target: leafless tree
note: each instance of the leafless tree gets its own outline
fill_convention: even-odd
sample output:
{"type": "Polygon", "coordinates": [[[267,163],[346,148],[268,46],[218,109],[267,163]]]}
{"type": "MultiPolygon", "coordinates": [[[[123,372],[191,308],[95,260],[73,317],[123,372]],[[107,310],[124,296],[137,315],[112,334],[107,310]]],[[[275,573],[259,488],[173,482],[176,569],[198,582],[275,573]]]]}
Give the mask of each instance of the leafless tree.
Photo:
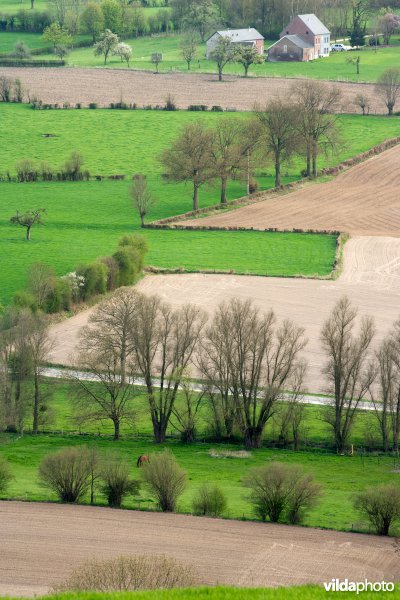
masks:
{"type": "Polygon", "coordinates": [[[29,242],[31,228],[35,225],[43,225],[42,217],[45,210],[44,208],[40,208],[35,210],[29,210],[24,213],[17,211],[15,215],[9,220],[13,224],[19,225],[26,228],[26,238],[29,242]]]}
{"type": "Polygon", "coordinates": [[[94,385],[82,378],[77,374],[72,377],[79,385],[79,392],[75,400],[79,422],[108,419],[112,421],[114,429],[114,439],[119,440],[121,423],[126,422],[132,424],[134,418],[133,401],[138,393],[136,387],[132,385],[132,381],[126,376],[127,370],[134,372],[133,359],[133,351],[129,334],[132,323],[136,300],[135,296],[129,294],[129,290],[122,290],[116,296],[98,307],[90,320],[89,325],[82,329],[79,346],[79,366],[94,374],[98,383],[94,385]]]}
{"type": "Polygon", "coordinates": [[[278,99],[269,102],[263,110],[261,107],[256,107],[256,115],[259,120],[261,141],[267,155],[273,159],[275,171],[275,187],[281,187],[281,172],[282,164],[288,161],[299,148],[300,144],[298,129],[298,111],[294,105],[278,99]]]}
{"type": "MultiPolygon", "coordinates": [[[[303,330],[289,321],[285,321],[276,327],[276,319],[273,312],[262,314],[248,301],[244,302],[234,299],[219,306],[214,317],[211,327],[215,329],[214,339],[219,345],[218,351],[223,358],[222,365],[226,361],[230,392],[234,399],[236,421],[244,436],[246,448],[255,448],[260,447],[265,426],[275,410],[276,403],[284,397],[284,390],[289,391],[302,366],[299,356],[306,343],[303,330]],[[227,334],[230,339],[229,344],[225,344],[227,334]]],[[[217,369],[217,385],[220,380],[220,374],[217,369]]],[[[213,353],[215,348],[211,347],[213,353]]]]}
{"type": "Polygon", "coordinates": [[[302,401],[304,392],[303,388],[303,384],[306,367],[306,363],[300,364],[292,386],[292,393],[286,396],[282,405],[277,413],[280,431],[279,437],[285,446],[288,444],[291,436],[293,443],[293,449],[298,452],[303,432],[303,424],[305,417],[305,407],[302,401]]]}
{"type": "Polygon", "coordinates": [[[354,332],[357,316],[357,310],[352,307],[350,301],[347,297],[342,297],[337,303],[323,326],[321,333],[321,340],[323,349],[327,357],[327,363],[323,371],[329,383],[329,391],[333,393],[333,399],[332,406],[327,409],[325,416],[327,422],[332,426],[336,448],[339,453],[344,453],[355,420],[357,408],[369,390],[375,377],[375,368],[368,356],[371,343],[374,336],[374,327],[373,320],[365,316],[361,321],[358,336],[354,332]]]}
{"type": "Polygon", "coordinates": [[[389,535],[390,527],[400,519],[400,489],[398,485],[394,484],[381,485],[365,489],[357,494],[354,499],[354,507],[364,516],[368,518],[369,522],[375,530],[378,535],[389,535]]]}
{"type": "Polygon", "coordinates": [[[39,262],[30,266],[28,274],[28,289],[35,299],[39,308],[43,310],[45,307],[47,298],[54,288],[55,280],[55,274],[53,269],[43,263],[39,262]]]}
{"type": "Polygon", "coordinates": [[[13,81],[12,79],[6,76],[1,76],[0,79],[0,101],[5,102],[11,102],[12,97],[13,81]]]}
{"type": "Polygon", "coordinates": [[[388,115],[391,116],[400,94],[400,69],[396,67],[386,69],[378,79],[376,85],[376,92],[383,100],[388,110],[388,115]]]}
{"type": "Polygon", "coordinates": [[[186,443],[191,443],[195,441],[196,437],[196,428],[199,416],[199,412],[204,400],[204,391],[200,392],[194,390],[193,386],[189,380],[186,381],[183,379],[180,386],[180,395],[179,402],[175,402],[173,407],[170,421],[172,426],[181,434],[182,441],[186,443]]]}
{"type": "Polygon", "coordinates": [[[166,432],[182,380],[186,378],[189,371],[193,355],[206,320],[206,315],[199,309],[190,305],[186,305],[177,310],[173,310],[170,306],[164,303],[156,296],[149,297],[141,294],[136,314],[136,321],[131,333],[134,350],[135,364],[138,370],[144,379],[147,393],[155,441],[160,443],[165,440],[166,432]]]}
{"type": "Polygon", "coordinates": [[[371,109],[371,107],[369,97],[364,94],[360,93],[355,97],[354,104],[357,106],[361,109],[362,113],[364,116],[369,114],[371,109]]]}
{"type": "Polygon", "coordinates": [[[215,177],[220,179],[221,183],[221,193],[220,200],[221,204],[225,204],[227,200],[227,183],[229,179],[233,179],[240,176],[245,172],[247,163],[247,155],[252,149],[257,141],[255,137],[247,136],[245,130],[249,124],[244,125],[237,119],[227,119],[219,120],[216,126],[213,130],[213,141],[211,149],[211,165],[212,171],[215,177]]]}
{"type": "Polygon", "coordinates": [[[154,204],[154,198],[148,187],[147,178],[143,175],[137,174],[133,176],[133,181],[130,187],[130,193],[134,207],[137,211],[141,221],[141,227],[145,227],[145,222],[144,220],[150,209],[154,204]]]}
{"type": "Polygon", "coordinates": [[[161,162],[166,170],[166,175],[169,180],[180,182],[192,182],[193,186],[193,210],[198,210],[198,195],[200,187],[211,180],[212,176],[211,159],[210,161],[213,137],[211,130],[202,122],[186,124],[179,135],[172,144],[170,148],[164,152],[161,158],[161,162]]]}
{"type": "Polygon", "coordinates": [[[298,131],[303,140],[304,152],[307,162],[306,173],[308,177],[317,177],[318,157],[320,153],[327,153],[336,148],[338,141],[338,115],[333,112],[337,108],[340,98],[340,92],[338,88],[318,81],[306,80],[293,84],[292,91],[298,118],[298,131]]]}

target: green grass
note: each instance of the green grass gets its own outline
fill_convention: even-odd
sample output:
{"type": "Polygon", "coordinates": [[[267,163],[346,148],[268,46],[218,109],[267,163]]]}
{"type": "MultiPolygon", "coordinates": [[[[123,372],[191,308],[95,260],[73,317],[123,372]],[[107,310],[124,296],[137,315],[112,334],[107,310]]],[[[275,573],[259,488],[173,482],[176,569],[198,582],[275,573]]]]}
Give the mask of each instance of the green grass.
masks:
{"type": "MultiPolygon", "coordinates": [[[[400,47],[398,43],[398,37],[393,37],[392,43],[395,47],[379,48],[376,53],[374,48],[366,47],[357,51],[345,53],[333,53],[328,57],[315,60],[308,63],[265,63],[251,67],[250,76],[277,77],[307,77],[319,79],[354,81],[375,81],[383,71],[399,61],[400,55],[400,47]],[[355,65],[347,63],[347,58],[353,57],[361,55],[361,73],[357,76],[355,65]]],[[[162,72],[176,71],[187,72],[187,66],[181,55],[180,45],[182,38],[181,33],[161,36],[133,38],[125,40],[133,47],[133,56],[130,68],[150,70],[155,70],[150,59],[152,52],[163,52],[163,61],[158,68],[162,72]]],[[[96,57],[91,47],[73,49],[67,60],[70,66],[104,66],[102,57],[96,57]]],[[[205,58],[205,44],[199,44],[196,57],[192,64],[191,69],[193,73],[199,72],[216,73],[216,64],[205,58]]],[[[226,65],[224,73],[243,75],[243,69],[238,63],[226,65]]],[[[127,68],[118,57],[110,57],[106,67],[127,68]]],[[[274,41],[265,40],[266,50],[274,41]]]]}
{"type": "MultiPolygon", "coordinates": [[[[68,593],[46,596],[36,600],[321,600],[337,598],[337,593],[331,592],[327,593],[323,587],[314,585],[315,586],[299,586],[273,589],[267,588],[234,588],[226,587],[189,589],[183,590],[162,590],[139,592],[89,593],[68,593]]],[[[374,592],[362,592],[362,600],[375,600],[378,594],[374,592]]],[[[355,597],[354,592],[341,592],[339,597],[348,600],[355,597]]],[[[389,598],[400,598],[400,588],[397,587],[395,591],[390,594],[389,598]]]]}
{"type": "MultiPolygon", "coordinates": [[[[9,13],[16,13],[22,9],[31,10],[31,0],[1,0],[0,5],[0,12],[9,13]]],[[[35,10],[44,10],[48,8],[48,4],[47,0],[35,0],[35,10]]]]}
{"type": "MultiPolygon", "coordinates": [[[[49,161],[58,170],[73,149],[83,153],[86,168],[93,174],[146,173],[157,203],[149,218],[154,220],[186,212],[191,209],[191,186],[164,183],[158,156],[170,143],[184,123],[202,119],[212,124],[226,117],[248,118],[239,113],[203,113],[150,111],[70,110],[35,111],[25,105],[0,104],[0,172],[15,172],[15,163],[24,158],[31,158],[38,163],[43,160],[49,161]],[[44,138],[43,133],[51,133],[57,137],[44,138]]],[[[117,182],[107,181],[75,183],[0,184],[0,252],[4,257],[0,274],[0,303],[8,303],[17,289],[24,288],[28,267],[39,260],[51,264],[60,276],[75,268],[78,263],[112,252],[122,234],[138,230],[138,219],[131,206],[128,193],[128,181],[117,182]],[[9,220],[14,211],[46,207],[45,226],[33,229],[31,242],[26,244],[23,230],[10,225],[9,220]]],[[[328,275],[334,259],[334,241],[333,237],[242,232],[148,231],[144,232],[150,247],[147,263],[159,267],[172,268],[230,270],[245,273],[291,276],[298,274],[311,275],[328,275]]],[[[343,142],[340,152],[328,158],[321,157],[321,165],[332,165],[399,134],[400,123],[398,118],[343,116],[341,120],[343,142]]],[[[215,187],[203,187],[200,194],[200,206],[204,207],[218,203],[219,189],[215,187]]],[[[272,167],[267,165],[256,174],[262,190],[273,186],[272,167]]],[[[284,183],[298,178],[303,162],[297,158],[284,172],[284,183]]],[[[233,199],[245,195],[245,184],[239,180],[229,183],[228,198],[233,199]]]]}
{"type": "MultiPolygon", "coordinates": [[[[44,456],[67,446],[84,444],[95,445],[101,453],[115,451],[132,465],[132,476],[137,478],[139,473],[135,465],[136,458],[141,454],[147,454],[169,447],[188,474],[188,485],[178,504],[178,512],[191,513],[193,494],[204,481],[219,484],[228,498],[228,507],[223,516],[227,518],[248,519],[254,518],[247,491],[241,483],[251,467],[261,465],[273,460],[302,466],[307,473],[311,473],[323,487],[324,494],[320,502],[306,517],[305,525],[342,530],[367,530],[366,523],[361,522],[353,507],[352,499],[354,494],[365,487],[398,481],[399,474],[393,472],[395,465],[393,457],[369,456],[362,459],[358,456],[350,457],[318,452],[294,452],[287,450],[261,449],[253,452],[249,458],[212,458],[208,452],[212,449],[237,449],[238,446],[198,443],[188,446],[175,441],[169,441],[161,447],[156,445],[147,437],[131,437],[115,442],[103,436],[87,435],[74,436],[58,435],[21,436],[6,434],[0,434],[0,453],[8,460],[15,478],[12,482],[7,493],[8,498],[35,501],[54,501],[56,496],[40,485],[37,474],[40,463],[44,456]]],[[[144,487],[139,496],[127,498],[124,507],[133,509],[156,510],[156,502],[144,487]]],[[[104,504],[104,499],[99,492],[97,499],[98,504],[104,504]]]]}
{"type": "MultiPolygon", "coordinates": [[[[20,32],[0,32],[0,53],[4,53],[13,51],[16,42],[22,41],[28,46],[30,50],[46,47],[46,45],[42,39],[41,34],[30,33],[20,32]]],[[[0,5],[0,13],[2,9],[0,5]]]]}

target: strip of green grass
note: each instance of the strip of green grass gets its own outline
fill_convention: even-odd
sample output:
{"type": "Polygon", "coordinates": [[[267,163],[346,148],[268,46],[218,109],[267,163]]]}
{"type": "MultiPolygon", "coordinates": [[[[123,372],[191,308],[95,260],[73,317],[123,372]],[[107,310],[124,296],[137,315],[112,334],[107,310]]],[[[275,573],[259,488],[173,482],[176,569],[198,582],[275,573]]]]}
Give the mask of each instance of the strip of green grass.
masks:
{"type": "MultiPolygon", "coordinates": [[[[298,586],[273,589],[241,588],[232,588],[228,587],[163,590],[141,592],[87,593],[68,593],[46,596],[37,600],[307,600],[332,599],[337,597],[337,593],[331,592],[327,593],[322,586],[298,586]]],[[[370,592],[362,592],[362,600],[376,600],[378,593],[370,592]]],[[[350,592],[341,592],[339,598],[354,599],[355,594],[350,592]]],[[[398,586],[395,591],[390,594],[389,598],[400,598],[400,590],[398,586]]]]}
{"type": "MultiPolygon", "coordinates": [[[[247,491],[242,482],[251,467],[262,465],[271,460],[302,466],[306,472],[311,473],[323,487],[324,494],[319,504],[306,516],[305,524],[309,526],[343,530],[367,531],[367,524],[360,521],[353,507],[353,497],[356,492],[369,486],[398,482],[398,474],[394,470],[399,464],[393,458],[378,456],[342,456],[319,452],[295,452],[288,450],[260,449],[252,452],[249,458],[215,458],[209,455],[210,449],[225,450],[239,448],[228,444],[197,443],[188,446],[172,440],[161,446],[154,444],[149,437],[125,438],[117,442],[108,437],[93,435],[54,435],[22,436],[0,433],[0,453],[8,460],[15,478],[11,483],[6,497],[30,501],[55,501],[55,497],[49,490],[42,488],[38,480],[38,468],[44,456],[66,447],[84,444],[95,445],[101,453],[115,451],[132,465],[131,472],[133,477],[138,478],[140,474],[135,466],[138,455],[160,451],[164,447],[169,447],[188,474],[188,485],[178,504],[178,512],[192,512],[192,501],[198,487],[205,481],[217,484],[222,488],[228,500],[228,506],[223,516],[227,518],[250,519],[254,517],[247,491]]],[[[128,497],[124,503],[125,508],[148,510],[156,510],[156,502],[144,488],[138,497],[128,497]]],[[[98,492],[96,501],[100,504],[105,504],[105,498],[98,492]]]]}

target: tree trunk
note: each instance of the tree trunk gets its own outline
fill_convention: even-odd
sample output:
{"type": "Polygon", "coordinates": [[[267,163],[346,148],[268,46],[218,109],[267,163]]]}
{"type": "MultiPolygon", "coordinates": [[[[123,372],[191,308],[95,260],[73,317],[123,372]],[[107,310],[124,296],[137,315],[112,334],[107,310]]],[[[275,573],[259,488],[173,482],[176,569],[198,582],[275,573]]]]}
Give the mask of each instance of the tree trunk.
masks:
{"type": "Polygon", "coordinates": [[[258,428],[254,427],[250,427],[246,429],[244,437],[244,443],[247,450],[253,449],[260,448],[262,444],[261,433],[258,428]]]}
{"type": "Polygon", "coordinates": [[[222,81],[223,79],[222,74],[223,76],[223,72],[221,67],[219,67],[218,70],[219,81],[222,81]]]}
{"type": "Polygon", "coordinates": [[[307,150],[307,164],[306,171],[307,177],[311,177],[311,154],[310,150],[307,150]]]}
{"type": "Polygon", "coordinates": [[[226,177],[222,177],[221,180],[221,196],[220,200],[221,204],[226,204],[227,200],[226,196],[227,184],[227,179],[226,177]]]}
{"type": "Polygon", "coordinates": [[[245,64],[245,76],[247,79],[248,75],[249,66],[246,66],[245,64]]]}
{"type": "Polygon", "coordinates": [[[39,386],[39,376],[35,368],[34,381],[34,395],[33,418],[33,426],[32,430],[33,434],[38,434],[38,428],[39,406],[40,395],[39,386]]]}
{"type": "Polygon", "coordinates": [[[312,160],[312,174],[315,179],[317,176],[317,157],[314,153],[312,160]]]}
{"type": "Polygon", "coordinates": [[[34,9],[34,1],[36,0],[31,0],[31,9],[34,9]]]}
{"type": "Polygon", "coordinates": [[[30,239],[30,231],[31,227],[29,225],[26,229],[26,238],[28,242],[30,239]]]}
{"type": "Polygon", "coordinates": [[[281,168],[279,158],[276,158],[275,163],[275,186],[276,188],[280,188],[281,186],[281,168]]]}
{"type": "Polygon", "coordinates": [[[193,192],[193,209],[194,211],[198,210],[198,187],[199,187],[197,183],[194,183],[193,192]]]}
{"type": "Polygon", "coordinates": [[[115,419],[114,421],[113,419],[114,429],[114,440],[119,440],[120,438],[120,423],[119,419],[115,419]]]}
{"type": "Polygon", "coordinates": [[[141,227],[144,228],[145,226],[144,215],[141,214],[140,216],[141,220],[141,227]]]}
{"type": "Polygon", "coordinates": [[[387,106],[388,110],[388,115],[391,116],[392,116],[393,112],[394,105],[391,103],[390,102],[387,106]]]}
{"type": "Polygon", "coordinates": [[[167,426],[162,423],[156,422],[153,421],[153,427],[154,439],[155,443],[160,444],[165,442],[166,436],[166,427],[167,426]]]}

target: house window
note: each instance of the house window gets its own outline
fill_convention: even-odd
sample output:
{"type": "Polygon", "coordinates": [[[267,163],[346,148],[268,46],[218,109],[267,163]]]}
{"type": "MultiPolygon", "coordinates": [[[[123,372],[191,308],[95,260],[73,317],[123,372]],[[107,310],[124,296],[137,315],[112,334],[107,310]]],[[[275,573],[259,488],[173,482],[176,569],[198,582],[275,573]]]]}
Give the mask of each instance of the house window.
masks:
{"type": "Polygon", "coordinates": [[[287,53],[287,45],[284,45],[283,48],[284,53],[287,53]]]}

